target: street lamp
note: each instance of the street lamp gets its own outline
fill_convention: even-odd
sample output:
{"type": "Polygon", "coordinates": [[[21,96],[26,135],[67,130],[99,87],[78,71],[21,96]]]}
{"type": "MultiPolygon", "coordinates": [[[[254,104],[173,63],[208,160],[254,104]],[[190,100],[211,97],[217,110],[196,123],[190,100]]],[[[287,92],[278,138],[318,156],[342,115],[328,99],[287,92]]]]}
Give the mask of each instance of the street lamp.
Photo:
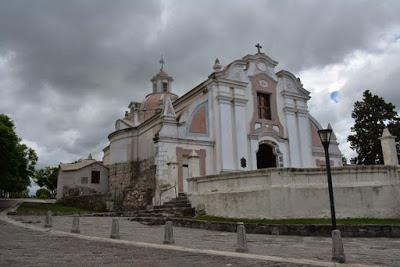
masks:
{"type": "Polygon", "coordinates": [[[333,190],[331,172],[329,153],[329,147],[332,135],[332,130],[330,124],[329,124],[327,129],[322,129],[318,130],[319,137],[324,148],[326,164],[327,175],[328,183],[329,194],[331,214],[332,228],[332,260],[341,263],[345,263],[345,257],[343,245],[340,232],[336,226],[336,216],[335,211],[333,190]]]}
{"type": "Polygon", "coordinates": [[[322,129],[318,130],[318,133],[321,140],[321,142],[324,148],[326,165],[328,184],[329,194],[330,204],[331,214],[332,226],[332,230],[336,230],[336,218],[334,202],[333,188],[332,184],[331,171],[330,165],[329,150],[330,141],[332,134],[332,130],[329,125],[327,129],[322,129]]]}

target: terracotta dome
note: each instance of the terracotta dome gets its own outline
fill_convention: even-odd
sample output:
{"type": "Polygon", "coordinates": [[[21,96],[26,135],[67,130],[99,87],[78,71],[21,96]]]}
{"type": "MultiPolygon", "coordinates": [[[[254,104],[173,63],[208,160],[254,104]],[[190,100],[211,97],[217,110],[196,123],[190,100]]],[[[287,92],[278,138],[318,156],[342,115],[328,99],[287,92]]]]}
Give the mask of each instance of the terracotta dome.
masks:
{"type": "Polygon", "coordinates": [[[165,95],[168,94],[172,102],[178,98],[178,96],[172,93],[168,92],[165,93],[154,93],[147,95],[145,99],[142,104],[142,110],[154,110],[160,108],[162,108],[162,106],[164,98],[165,95]]]}

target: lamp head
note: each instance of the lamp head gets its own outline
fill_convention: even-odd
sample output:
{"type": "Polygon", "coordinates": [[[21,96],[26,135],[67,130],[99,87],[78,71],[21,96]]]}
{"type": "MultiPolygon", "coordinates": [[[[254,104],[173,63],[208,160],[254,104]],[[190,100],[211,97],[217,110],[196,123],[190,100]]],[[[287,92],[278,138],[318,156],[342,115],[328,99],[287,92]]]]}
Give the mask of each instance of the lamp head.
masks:
{"type": "Polygon", "coordinates": [[[318,130],[318,132],[321,142],[324,146],[329,146],[330,141],[331,139],[332,133],[332,129],[328,128],[329,129],[322,129],[318,130]]]}

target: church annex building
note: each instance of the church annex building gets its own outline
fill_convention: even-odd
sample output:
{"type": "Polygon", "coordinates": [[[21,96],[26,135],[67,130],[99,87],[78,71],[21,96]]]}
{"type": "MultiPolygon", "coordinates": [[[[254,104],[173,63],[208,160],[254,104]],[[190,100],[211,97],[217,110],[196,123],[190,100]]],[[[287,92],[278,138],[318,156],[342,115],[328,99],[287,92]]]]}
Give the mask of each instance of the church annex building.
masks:
{"type": "MultiPolygon", "coordinates": [[[[151,80],[152,90],[142,102],[131,102],[125,116],[115,121],[115,131],[108,135],[109,145],[104,148],[103,164],[109,168],[109,189],[111,193],[123,192],[125,200],[134,207],[151,204],[155,205],[175,197],[177,193],[187,192],[188,188],[187,178],[233,172],[282,167],[313,168],[322,166],[325,162],[323,149],[317,133],[321,126],[309,113],[307,103],[311,94],[304,88],[299,79],[286,70],[275,71],[278,62],[261,52],[258,46],[258,53],[235,60],[224,67],[216,59],[212,72],[207,79],[179,98],[173,91],[173,78],[168,75],[161,60],[161,69],[151,80]]],[[[341,156],[335,136],[330,147],[330,155],[333,166],[342,166],[341,156]]]]}

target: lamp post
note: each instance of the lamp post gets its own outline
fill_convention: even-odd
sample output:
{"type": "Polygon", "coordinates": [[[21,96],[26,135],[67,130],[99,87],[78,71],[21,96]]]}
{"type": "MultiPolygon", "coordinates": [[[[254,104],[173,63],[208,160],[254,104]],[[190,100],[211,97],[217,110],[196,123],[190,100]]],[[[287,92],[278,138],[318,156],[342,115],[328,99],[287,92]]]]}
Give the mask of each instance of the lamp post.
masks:
{"type": "Polygon", "coordinates": [[[336,216],[335,211],[333,190],[331,173],[329,153],[329,146],[332,134],[332,130],[329,124],[327,129],[322,129],[318,130],[319,137],[324,148],[326,164],[327,175],[330,204],[331,215],[332,227],[332,260],[336,262],[343,263],[345,262],[345,257],[343,245],[340,232],[336,226],[336,216]]]}
{"type": "Polygon", "coordinates": [[[332,226],[332,230],[336,230],[336,216],[335,212],[334,199],[332,181],[330,163],[329,153],[329,149],[330,141],[332,133],[332,129],[328,126],[328,128],[326,129],[322,129],[318,130],[318,133],[321,140],[321,142],[324,148],[326,165],[328,184],[329,195],[330,203],[331,216],[332,226]]]}

